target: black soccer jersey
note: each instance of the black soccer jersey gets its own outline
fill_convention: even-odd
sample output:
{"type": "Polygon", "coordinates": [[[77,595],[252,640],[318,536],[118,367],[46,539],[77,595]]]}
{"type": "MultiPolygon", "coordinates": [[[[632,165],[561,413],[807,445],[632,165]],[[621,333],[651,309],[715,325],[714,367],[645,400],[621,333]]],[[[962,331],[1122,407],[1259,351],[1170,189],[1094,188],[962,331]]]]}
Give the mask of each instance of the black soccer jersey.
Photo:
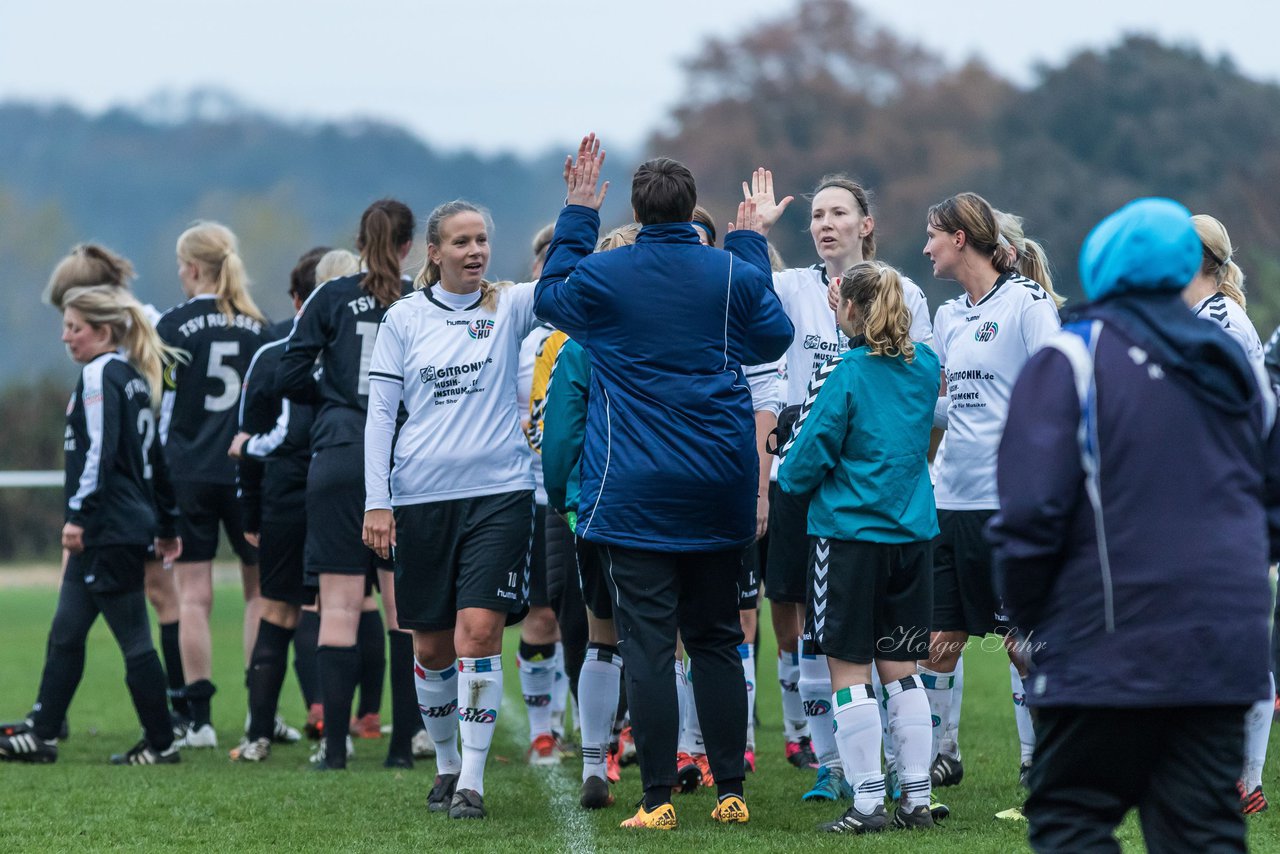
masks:
{"type": "MultiPolygon", "coordinates": [[[[386,307],[360,286],[364,273],[323,282],[308,298],[288,340],[281,360],[279,377],[282,393],[291,400],[317,405],[312,437],[312,449],[362,442],[368,401],[369,368],[375,342],[386,307]],[[317,358],[321,360],[322,371],[318,380],[312,375],[317,358]]],[[[404,293],[412,293],[412,284],[405,280],[404,293]]]]}
{"type": "Polygon", "coordinates": [[[189,364],[173,363],[166,370],[160,424],[160,433],[171,469],[180,473],[185,481],[230,484],[236,481],[235,463],[226,454],[237,427],[239,401],[243,378],[252,357],[267,338],[265,324],[247,315],[236,315],[231,322],[218,308],[213,295],[199,295],[165,313],[155,327],[162,340],[191,354],[189,364]]]}
{"type": "Polygon", "coordinates": [[[84,367],[68,407],[64,436],[66,521],[84,527],[83,542],[87,548],[104,545],[149,544],[156,537],[174,537],[177,512],[176,503],[158,436],[148,383],[121,354],[115,352],[101,355],[84,367]]]}

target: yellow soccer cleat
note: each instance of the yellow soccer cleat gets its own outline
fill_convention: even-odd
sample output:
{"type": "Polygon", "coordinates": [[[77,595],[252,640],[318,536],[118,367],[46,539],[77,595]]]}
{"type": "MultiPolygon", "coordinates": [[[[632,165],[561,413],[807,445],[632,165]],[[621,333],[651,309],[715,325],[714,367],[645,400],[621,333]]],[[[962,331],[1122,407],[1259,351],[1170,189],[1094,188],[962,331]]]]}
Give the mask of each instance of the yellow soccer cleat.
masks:
{"type": "Polygon", "coordinates": [[[749,812],[743,799],[736,795],[728,795],[718,803],[711,816],[714,821],[724,824],[746,824],[749,820],[749,812]]]}
{"type": "Polygon", "coordinates": [[[667,831],[677,828],[677,821],[674,807],[669,803],[665,803],[650,812],[641,804],[635,816],[620,823],[620,827],[625,828],[650,829],[667,831]]]}

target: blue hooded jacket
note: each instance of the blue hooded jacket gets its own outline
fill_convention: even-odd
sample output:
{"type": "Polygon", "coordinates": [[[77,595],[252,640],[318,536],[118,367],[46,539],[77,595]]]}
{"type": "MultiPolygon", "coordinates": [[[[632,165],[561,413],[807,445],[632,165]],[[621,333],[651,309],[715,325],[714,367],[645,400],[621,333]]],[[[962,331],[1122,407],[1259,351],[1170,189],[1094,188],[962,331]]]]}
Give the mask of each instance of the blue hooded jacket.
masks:
{"type": "Polygon", "coordinates": [[[565,332],[588,352],[592,370],[582,463],[577,534],[587,540],[649,551],[678,552],[718,551],[746,545],[754,536],[758,468],[751,397],[741,366],[780,359],[792,340],[793,328],[773,290],[765,239],[755,232],[733,231],[725,238],[726,251],[703,246],[691,223],[667,223],[642,227],[634,245],[592,255],[600,224],[596,210],[570,204],[560,214],[535,296],[535,313],[565,332]]]}

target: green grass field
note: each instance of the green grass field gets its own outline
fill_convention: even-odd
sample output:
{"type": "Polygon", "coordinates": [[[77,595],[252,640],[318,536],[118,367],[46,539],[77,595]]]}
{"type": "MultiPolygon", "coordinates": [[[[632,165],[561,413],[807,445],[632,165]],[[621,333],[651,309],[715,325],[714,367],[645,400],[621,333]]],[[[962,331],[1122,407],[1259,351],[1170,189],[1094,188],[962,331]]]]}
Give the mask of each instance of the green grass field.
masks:
{"type": "MultiPolygon", "coordinates": [[[[69,712],[71,731],[56,765],[0,764],[0,851],[175,850],[265,851],[269,850],[386,851],[430,848],[441,851],[822,851],[826,850],[1000,852],[1026,850],[1025,824],[994,820],[994,813],[1019,804],[1017,749],[1005,656],[997,647],[966,652],[966,686],[961,740],[966,772],[962,786],[940,790],[953,816],[933,833],[886,833],[858,839],[816,833],[817,823],[836,817],[844,807],[800,803],[813,773],[794,770],[783,761],[779,704],[770,642],[761,651],[758,745],[759,770],[746,781],[752,820],[746,827],[720,827],[709,821],[715,798],[710,790],[676,798],[680,827],[670,834],[638,834],[616,828],[641,795],[637,768],[624,769],[615,807],[588,815],[577,807],[581,767],[571,759],[557,769],[530,769],[523,761],[525,719],[510,648],[505,702],[486,777],[487,822],[459,822],[425,811],[425,798],[435,771],[431,759],[409,772],[382,769],[385,742],[361,741],[347,774],[318,774],[307,770],[308,743],[277,748],[269,762],[258,766],[233,765],[226,757],[244,722],[238,591],[223,587],[215,605],[215,723],[222,743],[217,751],[185,752],[179,767],[117,768],[106,765],[107,755],[131,746],[140,732],[123,683],[123,667],[117,647],[101,621],[92,632],[85,678],[69,712]]],[[[0,588],[0,718],[25,714],[37,688],[45,640],[56,597],[52,588],[0,588]]],[[[1280,816],[1275,811],[1249,819],[1253,850],[1280,851],[1280,816]]],[[[291,673],[283,694],[282,710],[295,725],[303,718],[301,701],[291,673]]],[[[1143,851],[1136,822],[1131,815],[1120,833],[1127,851],[1143,851]]],[[[1265,789],[1280,795],[1274,760],[1268,769],[1265,789]]]]}

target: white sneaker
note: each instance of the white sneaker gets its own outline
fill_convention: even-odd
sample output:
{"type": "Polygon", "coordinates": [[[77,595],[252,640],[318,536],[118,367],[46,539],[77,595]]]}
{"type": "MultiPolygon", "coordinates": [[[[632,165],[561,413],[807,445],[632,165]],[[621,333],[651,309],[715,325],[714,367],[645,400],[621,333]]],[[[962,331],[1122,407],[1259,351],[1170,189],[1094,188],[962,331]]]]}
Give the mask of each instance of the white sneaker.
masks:
{"type": "Polygon", "coordinates": [[[271,740],[264,738],[250,740],[246,739],[230,752],[230,758],[234,761],[260,762],[269,758],[271,751],[271,740]]]}
{"type": "Polygon", "coordinates": [[[180,748],[217,748],[216,732],[210,723],[197,727],[193,726],[188,729],[186,735],[177,743],[180,748]]]}
{"type": "MultiPolygon", "coordinates": [[[[319,765],[325,762],[326,756],[326,740],[322,738],[312,753],[309,760],[313,765],[319,765]]],[[[348,760],[354,757],[354,745],[350,736],[346,737],[346,751],[348,760]]]]}
{"type": "Polygon", "coordinates": [[[436,753],[436,748],[433,741],[425,729],[416,732],[412,739],[412,754],[415,759],[435,757],[436,753]]]}
{"type": "Polygon", "coordinates": [[[272,736],[272,741],[283,744],[291,744],[296,743],[301,740],[302,736],[299,730],[288,725],[281,716],[277,715],[274,722],[274,730],[272,736]]]}

